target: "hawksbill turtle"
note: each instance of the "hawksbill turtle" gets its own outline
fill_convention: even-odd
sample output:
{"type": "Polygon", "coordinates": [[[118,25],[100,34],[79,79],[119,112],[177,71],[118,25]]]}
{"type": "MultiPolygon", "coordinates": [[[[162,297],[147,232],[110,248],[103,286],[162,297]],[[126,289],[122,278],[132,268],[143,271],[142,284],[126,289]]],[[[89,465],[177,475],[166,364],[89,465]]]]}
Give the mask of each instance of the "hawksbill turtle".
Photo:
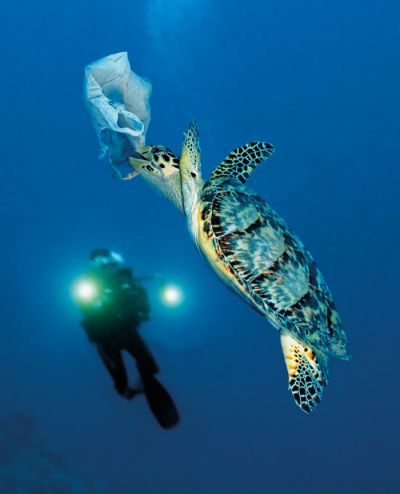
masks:
{"type": "Polygon", "coordinates": [[[279,330],[282,348],[288,374],[289,388],[298,406],[306,413],[310,413],[319,403],[328,380],[328,360],[331,356],[347,360],[346,337],[330,291],[311,254],[282,218],[260,197],[245,185],[252,171],[274,153],[274,146],[262,141],[251,142],[234,150],[216,167],[207,181],[202,182],[198,129],[193,122],[184,135],[182,154],[180,159],[164,146],[148,146],[140,151],[143,159],[132,159],[130,164],[138,173],[172,201],[186,216],[189,230],[198,248],[219,277],[242,298],[279,330]]]}

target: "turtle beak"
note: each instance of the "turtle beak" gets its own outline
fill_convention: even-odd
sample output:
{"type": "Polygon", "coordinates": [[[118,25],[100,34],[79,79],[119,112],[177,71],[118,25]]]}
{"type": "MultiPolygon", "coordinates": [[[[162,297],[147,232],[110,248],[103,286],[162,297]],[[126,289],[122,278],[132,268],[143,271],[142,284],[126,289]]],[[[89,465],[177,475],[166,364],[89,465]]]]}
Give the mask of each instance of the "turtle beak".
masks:
{"type": "Polygon", "coordinates": [[[137,149],[132,157],[129,158],[129,164],[131,168],[138,172],[143,166],[150,162],[151,162],[151,146],[144,146],[142,147],[137,149]]]}
{"type": "Polygon", "coordinates": [[[130,157],[129,160],[129,166],[132,168],[137,172],[139,172],[140,169],[149,162],[149,160],[142,158],[138,158],[130,157]]]}
{"type": "Polygon", "coordinates": [[[145,146],[138,148],[135,153],[139,156],[143,159],[150,161],[152,160],[152,146],[145,146]]]}

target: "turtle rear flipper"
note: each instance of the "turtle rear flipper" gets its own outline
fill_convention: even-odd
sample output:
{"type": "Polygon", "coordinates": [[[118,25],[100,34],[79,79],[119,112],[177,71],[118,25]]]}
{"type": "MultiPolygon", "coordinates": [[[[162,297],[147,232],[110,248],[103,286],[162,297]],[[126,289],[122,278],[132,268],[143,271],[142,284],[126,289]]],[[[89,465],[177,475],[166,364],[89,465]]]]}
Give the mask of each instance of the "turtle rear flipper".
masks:
{"type": "Polygon", "coordinates": [[[328,383],[327,364],[326,358],[320,354],[317,355],[312,349],[296,340],[289,333],[281,333],[281,343],[288,373],[289,383],[289,388],[297,404],[305,413],[309,413],[315,409],[322,398],[323,390],[328,383]]]}
{"type": "Polygon", "coordinates": [[[255,141],[242,146],[241,146],[233,150],[215,169],[210,176],[210,180],[212,180],[220,177],[235,178],[244,184],[247,180],[254,169],[272,155],[274,151],[274,145],[261,141],[255,141]]]}

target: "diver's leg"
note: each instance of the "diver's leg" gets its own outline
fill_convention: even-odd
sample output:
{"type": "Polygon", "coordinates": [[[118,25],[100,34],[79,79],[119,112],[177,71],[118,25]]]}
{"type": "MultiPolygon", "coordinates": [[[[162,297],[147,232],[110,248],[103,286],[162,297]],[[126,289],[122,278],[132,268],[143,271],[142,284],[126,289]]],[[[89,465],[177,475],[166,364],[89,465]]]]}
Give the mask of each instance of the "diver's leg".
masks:
{"type": "Polygon", "coordinates": [[[141,376],[142,374],[147,375],[153,375],[159,373],[159,367],[145,342],[137,330],[138,329],[133,330],[131,329],[129,333],[126,349],[132,356],[136,360],[136,365],[141,376]]]}
{"type": "Polygon", "coordinates": [[[130,334],[126,349],[135,359],[137,368],[142,382],[144,393],[150,409],[161,427],[168,429],[178,424],[179,420],[179,413],[171,396],[168,392],[155,376],[159,372],[159,368],[155,360],[145,342],[137,330],[130,334]]]}
{"type": "Polygon", "coordinates": [[[107,350],[102,344],[97,344],[97,350],[100,357],[112,378],[114,382],[115,388],[119,394],[128,398],[129,393],[128,382],[128,378],[123,360],[122,358],[121,351],[117,350],[107,350]]]}

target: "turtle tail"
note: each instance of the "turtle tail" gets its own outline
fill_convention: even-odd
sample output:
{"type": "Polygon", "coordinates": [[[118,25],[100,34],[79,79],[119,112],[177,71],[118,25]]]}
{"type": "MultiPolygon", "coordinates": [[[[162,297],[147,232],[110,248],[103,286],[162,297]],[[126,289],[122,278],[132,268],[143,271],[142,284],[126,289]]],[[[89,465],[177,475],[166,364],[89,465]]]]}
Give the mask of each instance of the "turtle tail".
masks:
{"type": "Polygon", "coordinates": [[[324,388],[328,382],[327,358],[321,352],[317,353],[308,346],[304,345],[287,333],[281,333],[281,343],[288,373],[289,383],[289,388],[297,404],[305,413],[309,413],[315,409],[321,400],[324,388]]]}

